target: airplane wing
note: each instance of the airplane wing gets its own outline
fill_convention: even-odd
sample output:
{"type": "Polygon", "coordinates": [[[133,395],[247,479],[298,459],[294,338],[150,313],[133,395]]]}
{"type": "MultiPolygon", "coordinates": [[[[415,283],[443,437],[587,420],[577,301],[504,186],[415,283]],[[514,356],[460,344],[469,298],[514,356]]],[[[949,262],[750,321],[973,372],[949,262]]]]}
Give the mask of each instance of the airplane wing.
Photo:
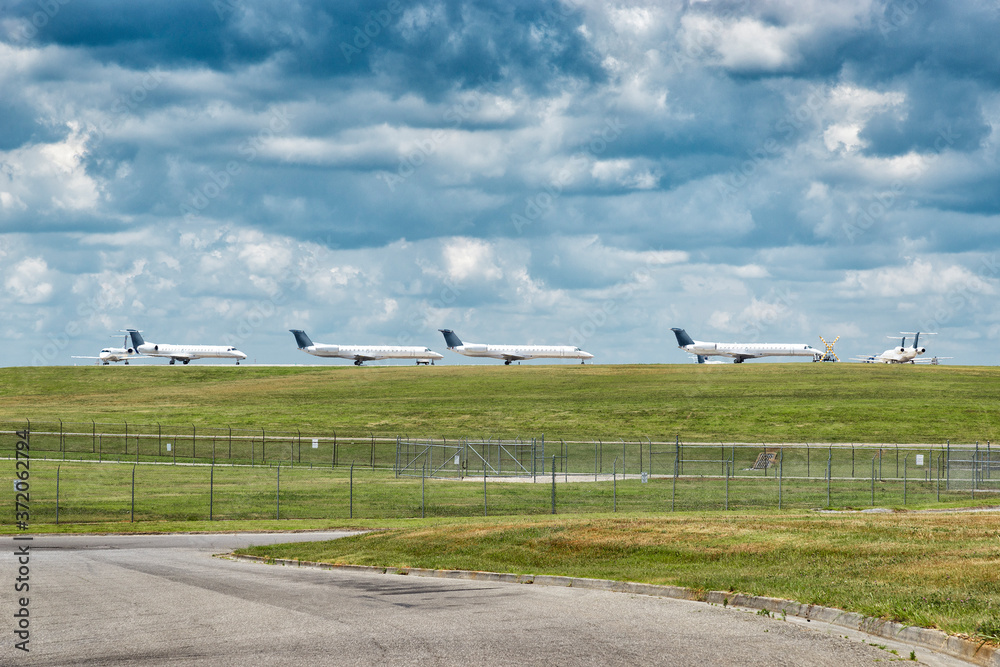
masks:
{"type": "Polygon", "coordinates": [[[502,358],[506,361],[513,361],[526,360],[530,357],[506,354],[501,354],[502,358]]]}
{"type": "Polygon", "coordinates": [[[73,355],[72,358],[85,359],[100,359],[100,357],[96,356],[83,356],[73,355]]]}
{"type": "Polygon", "coordinates": [[[362,355],[353,355],[351,358],[357,361],[363,362],[368,361],[373,361],[381,359],[383,357],[378,357],[362,355]]]}

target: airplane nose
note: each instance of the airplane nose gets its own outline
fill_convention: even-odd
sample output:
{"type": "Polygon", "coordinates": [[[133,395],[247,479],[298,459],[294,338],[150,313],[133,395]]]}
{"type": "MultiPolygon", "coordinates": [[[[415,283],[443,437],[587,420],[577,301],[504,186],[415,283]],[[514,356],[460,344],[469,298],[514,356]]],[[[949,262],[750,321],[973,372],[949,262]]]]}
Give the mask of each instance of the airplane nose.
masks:
{"type": "Polygon", "coordinates": [[[583,358],[587,359],[591,359],[595,356],[593,354],[584,352],[582,355],[583,358]]]}

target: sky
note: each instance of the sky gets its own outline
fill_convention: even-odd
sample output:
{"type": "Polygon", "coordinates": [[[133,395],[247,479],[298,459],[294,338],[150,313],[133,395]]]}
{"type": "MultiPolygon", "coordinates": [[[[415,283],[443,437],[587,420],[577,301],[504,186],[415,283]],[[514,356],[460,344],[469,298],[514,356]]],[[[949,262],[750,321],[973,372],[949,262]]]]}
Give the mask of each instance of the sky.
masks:
{"type": "Polygon", "coordinates": [[[922,0],[607,2],[576,0],[478,2],[181,0],[139,3],[122,0],[0,0],[0,365],[63,365],[119,342],[117,331],[134,326],[155,342],[237,345],[255,363],[309,363],[287,329],[301,328],[323,343],[425,345],[445,354],[444,364],[476,362],[445,351],[440,327],[473,342],[577,345],[595,355],[594,363],[690,363],[669,329],[682,326],[697,340],[822,344],[837,337],[840,358],[882,352],[901,331],[936,331],[926,347],[954,364],[1000,364],[1000,173],[997,152],[1000,105],[1000,4],[922,0]]]}

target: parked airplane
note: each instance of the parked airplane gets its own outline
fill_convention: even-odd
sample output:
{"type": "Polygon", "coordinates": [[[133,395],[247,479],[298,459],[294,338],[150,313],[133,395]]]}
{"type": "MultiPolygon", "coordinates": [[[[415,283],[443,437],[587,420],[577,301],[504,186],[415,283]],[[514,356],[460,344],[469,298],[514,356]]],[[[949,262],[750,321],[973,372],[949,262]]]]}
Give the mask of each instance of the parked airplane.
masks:
{"type": "Polygon", "coordinates": [[[505,365],[509,365],[512,361],[527,360],[538,358],[558,358],[581,359],[581,364],[588,359],[592,359],[593,355],[577,347],[566,345],[559,346],[547,345],[504,345],[465,343],[450,329],[441,329],[448,349],[454,352],[471,357],[486,357],[504,360],[505,365]]]}
{"type": "Polygon", "coordinates": [[[72,358],[81,359],[95,359],[99,364],[107,365],[121,361],[128,365],[130,359],[137,360],[147,360],[149,357],[144,357],[138,353],[132,348],[126,347],[129,338],[128,333],[123,331],[124,335],[123,347],[110,347],[104,348],[100,351],[98,356],[89,356],[73,355],[72,358]]]}
{"type": "Polygon", "coordinates": [[[378,346],[332,345],[313,342],[303,330],[290,330],[294,335],[299,349],[307,353],[321,357],[338,357],[354,360],[354,365],[361,366],[364,361],[368,361],[384,359],[415,359],[417,365],[424,365],[433,364],[434,360],[441,360],[444,356],[425,347],[413,346],[378,346]]]}
{"type": "Polygon", "coordinates": [[[698,341],[693,340],[684,329],[672,328],[680,348],[690,353],[703,356],[715,356],[719,355],[733,357],[734,363],[742,363],[747,359],[774,356],[805,356],[812,357],[814,361],[818,361],[824,353],[805,344],[736,343],[721,343],[698,341]]]}
{"type": "Polygon", "coordinates": [[[193,345],[159,344],[144,341],[140,331],[133,329],[126,329],[132,341],[133,347],[139,353],[153,357],[165,357],[170,359],[170,364],[180,361],[186,365],[193,360],[203,358],[212,358],[235,359],[238,366],[241,360],[246,359],[247,355],[233,346],[219,345],[193,345]]]}
{"type": "Polygon", "coordinates": [[[925,336],[938,334],[927,332],[900,332],[903,336],[899,346],[886,350],[879,355],[856,357],[856,360],[866,363],[879,363],[894,364],[909,363],[913,364],[922,363],[937,364],[937,360],[952,357],[942,357],[924,358],[917,356],[926,353],[926,348],[919,346],[919,338],[921,334],[925,336]],[[913,346],[906,347],[906,338],[909,334],[915,336],[913,346]]]}

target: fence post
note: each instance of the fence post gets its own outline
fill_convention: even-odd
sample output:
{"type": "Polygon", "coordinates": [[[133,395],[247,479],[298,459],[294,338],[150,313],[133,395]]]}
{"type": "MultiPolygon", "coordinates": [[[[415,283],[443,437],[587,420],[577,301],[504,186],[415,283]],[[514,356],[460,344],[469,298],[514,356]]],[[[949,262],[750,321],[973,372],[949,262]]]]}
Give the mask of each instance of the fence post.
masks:
{"type": "Polygon", "coordinates": [[[425,459],[422,470],[421,485],[421,518],[425,518],[425,491],[426,469],[426,461],[425,459]]]}
{"type": "Polygon", "coordinates": [[[262,466],[266,461],[266,432],[262,427],[262,466]]]}
{"type": "Polygon", "coordinates": [[[55,518],[55,522],[57,526],[59,523],[59,502],[60,480],[60,470],[61,466],[57,466],[56,487],[56,497],[55,518]]]}
{"type": "Polygon", "coordinates": [[[810,456],[809,443],[806,443],[807,461],[807,478],[811,477],[810,476],[810,456]]]}
{"type": "Polygon", "coordinates": [[[595,482],[599,481],[598,480],[598,463],[599,459],[598,454],[598,445],[596,441],[594,443],[594,466],[595,482]]]}
{"type": "Polygon", "coordinates": [[[103,433],[102,435],[98,437],[99,449],[99,462],[102,462],[103,458],[103,443],[102,441],[103,437],[103,433]]]}
{"type": "Polygon", "coordinates": [[[782,509],[782,492],[783,470],[783,449],[779,447],[779,456],[778,479],[778,510],[782,509]]]}
{"type": "Polygon", "coordinates": [[[134,523],[134,516],[135,494],[135,474],[136,466],[133,466],[132,471],[131,496],[131,512],[130,521],[134,523]]]}
{"type": "MultiPolygon", "coordinates": [[[[124,428],[125,454],[127,457],[128,451],[127,453],[128,431],[128,424],[126,419],[124,422],[124,428]]],[[[62,424],[60,419],[60,429],[62,424]]],[[[60,438],[61,440],[61,433],[60,438]]]]}
{"type": "MultiPolygon", "coordinates": [[[[907,471],[908,453],[904,458],[904,463],[903,486],[903,502],[904,508],[907,503],[907,481],[906,479],[907,475],[907,471]]],[[[897,450],[897,459],[898,457],[898,448],[897,450]]]]}
{"type": "Polygon", "coordinates": [[[675,454],[674,469],[672,479],[671,511],[672,513],[675,508],[676,486],[679,469],[679,462],[680,458],[679,453],[679,439],[675,444],[675,454]]]}
{"type": "Polygon", "coordinates": [[[92,453],[96,453],[96,423],[92,418],[92,453]]]}
{"type": "Polygon", "coordinates": [[[300,429],[297,429],[298,439],[298,462],[301,463],[301,433],[300,429]]]}
{"type": "Polygon", "coordinates": [[[940,492],[943,463],[942,459],[942,455],[939,451],[938,457],[937,476],[937,483],[936,485],[937,489],[936,494],[938,503],[940,500],[940,492]]]}
{"type": "Polygon", "coordinates": [[[617,495],[616,490],[617,482],[616,478],[617,464],[618,459],[617,456],[613,464],[613,512],[617,512],[617,495]]]}
{"type": "Polygon", "coordinates": [[[487,467],[485,457],[483,457],[483,483],[484,505],[484,516],[488,516],[487,493],[487,467]]]}
{"type": "Polygon", "coordinates": [[[947,450],[947,454],[945,462],[946,491],[950,491],[950,439],[948,439],[946,443],[947,450]]]}
{"type": "Polygon", "coordinates": [[[349,518],[353,519],[353,474],[354,462],[353,460],[350,467],[349,488],[349,518]]]}
{"type": "Polygon", "coordinates": [[[729,500],[729,476],[730,462],[725,460],[725,502],[724,509],[728,512],[729,500]]]}
{"type": "Polygon", "coordinates": [[[551,513],[556,515],[556,466],[555,464],[557,456],[553,455],[552,460],[552,470],[551,474],[552,478],[551,483],[551,513]]]}
{"type": "Polygon", "coordinates": [[[280,521],[280,472],[281,468],[280,463],[277,465],[276,498],[276,519],[280,521]]]}
{"type": "Polygon", "coordinates": [[[371,469],[374,470],[375,456],[375,446],[374,433],[370,431],[371,437],[371,456],[370,454],[371,462],[371,469]]]}
{"type": "Polygon", "coordinates": [[[831,488],[832,466],[832,449],[831,447],[830,455],[828,459],[827,469],[826,473],[827,481],[827,501],[826,506],[829,507],[831,506],[831,488]]]}
{"type": "Polygon", "coordinates": [[[192,463],[195,463],[197,458],[196,451],[196,440],[197,436],[196,431],[196,426],[192,423],[192,463]]]}
{"type": "Polygon", "coordinates": [[[209,520],[212,521],[213,519],[214,492],[214,460],[213,464],[210,469],[210,515],[209,520]]]}
{"type": "Polygon", "coordinates": [[[871,505],[873,508],[875,504],[874,500],[875,496],[875,461],[878,455],[873,456],[871,466],[871,505]]]}

